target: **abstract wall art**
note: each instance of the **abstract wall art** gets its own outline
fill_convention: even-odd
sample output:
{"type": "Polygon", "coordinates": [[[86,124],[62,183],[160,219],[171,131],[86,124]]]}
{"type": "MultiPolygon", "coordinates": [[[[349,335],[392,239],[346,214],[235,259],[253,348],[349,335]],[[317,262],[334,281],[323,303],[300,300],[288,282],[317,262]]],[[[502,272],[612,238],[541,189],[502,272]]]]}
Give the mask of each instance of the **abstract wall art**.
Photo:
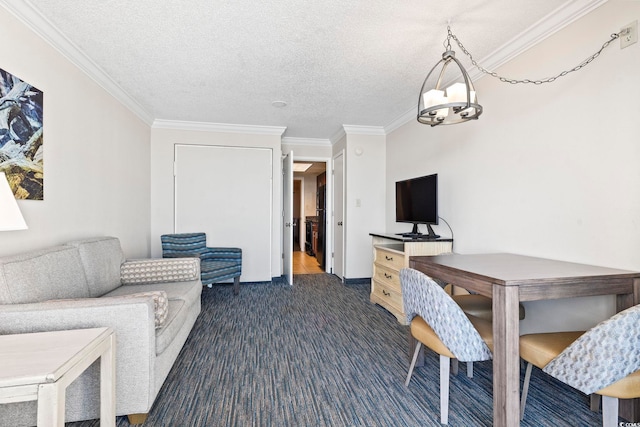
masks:
{"type": "Polygon", "coordinates": [[[5,173],[16,199],[22,199],[43,200],[44,196],[43,154],[43,92],[5,70],[0,69],[0,171],[5,173]]]}

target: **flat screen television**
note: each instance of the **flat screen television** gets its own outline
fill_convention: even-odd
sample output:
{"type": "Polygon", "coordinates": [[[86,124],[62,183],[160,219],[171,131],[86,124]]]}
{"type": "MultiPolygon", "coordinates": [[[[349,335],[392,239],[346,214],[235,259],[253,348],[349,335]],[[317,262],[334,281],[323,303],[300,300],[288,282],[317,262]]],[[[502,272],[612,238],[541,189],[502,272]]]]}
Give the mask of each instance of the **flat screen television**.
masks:
{"type": "Polygon", "coordinates": [[[406,237],[418,237],[432,239],[441,237],[435,234],[431,226],[438,224],[438,191],[437,174],[424,176],[396,182],[396,222],[413,223],[413,228],[411,233],[399,233],[406,237]],[[420,233],[418,228],[418,224],[426,224],[428,231],[427,236],[420,233]]]}

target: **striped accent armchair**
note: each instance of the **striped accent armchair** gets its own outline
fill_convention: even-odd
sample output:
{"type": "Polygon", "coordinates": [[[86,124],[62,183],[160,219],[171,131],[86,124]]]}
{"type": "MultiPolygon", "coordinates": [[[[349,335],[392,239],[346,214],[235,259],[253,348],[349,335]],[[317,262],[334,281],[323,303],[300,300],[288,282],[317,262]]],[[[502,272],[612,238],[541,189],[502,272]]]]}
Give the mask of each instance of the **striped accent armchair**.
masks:
{"type": "Polygon", "coordinates": [[[240,248],[226,247],[206,247],[206,233],[182,233],[180,234],[166,234],[161,236],[163,254],[163,258],[196,257],[200,259],[201,279],[202,283],[211,289],[213,283],[217,283],[232,278],[234,279],[233,291],[236,296],[239,292],[239,279],[241,275],[242,267],[242,251],[240,248]]]}

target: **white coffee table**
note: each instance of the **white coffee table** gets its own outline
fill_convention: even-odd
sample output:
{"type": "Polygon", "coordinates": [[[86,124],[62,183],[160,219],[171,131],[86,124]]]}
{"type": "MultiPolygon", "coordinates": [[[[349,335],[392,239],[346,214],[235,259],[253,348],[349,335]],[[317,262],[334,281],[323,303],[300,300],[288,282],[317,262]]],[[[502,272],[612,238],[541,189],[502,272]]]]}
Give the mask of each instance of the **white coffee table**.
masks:
{"type": "Polygon", "coordinates": [[[115,427],[115,337],[111,328],[95,328],[10,335],[0,336],[0,403],[7,403],[37,400],[37,426],[42,427],[63,427],[65,415],[65,388],[96,360],[100,357],[100,418],[102,427],[115,427]]]}

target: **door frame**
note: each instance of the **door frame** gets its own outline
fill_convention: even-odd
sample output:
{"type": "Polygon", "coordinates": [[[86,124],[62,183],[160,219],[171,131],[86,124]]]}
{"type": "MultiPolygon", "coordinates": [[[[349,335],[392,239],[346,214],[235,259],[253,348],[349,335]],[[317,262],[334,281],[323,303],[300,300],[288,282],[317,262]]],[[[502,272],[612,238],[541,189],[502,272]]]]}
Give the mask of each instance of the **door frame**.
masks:
{"type": "Polygon", "coordinates": [[[283,248],[282,252],[283,266],[283,275],[286,279],[287,283],[291,286],[293,285],[293,265],[292,261],[293,255],[293,200],[294,184],[293,161],[294,153],[291,151],[282,157],[282,163],[282,193],[283,208],[282,215],[282,230],[283,240],[282,244],[283,248]]]}
{"type": "MultiPolygon", "coordinates": [[[[330,248],[333,248],[333,229],[328,212],[332,212],[333,205],[331,197],[325,197],[326,208],[325,206],[325,272],[331,272],[333,268],[333,257],[328,257],[326,254],[330,254],[330,248]]],[[[304,162],[325,163],[326,181],[325,187],[327,194],[332,194],[333,188],[333,180],[330,173],[332,166],[332,159],[329,157],[320,157],[298,156],[297,157],[294,152],[293,161],[296,162],[304,162]]],[[[302,193],[302,202],[304,208],[304,187],[302,193]]]]}
{"type": "MultiPolygon", "coordinates": [[[[335,254],[335,247],[333,246],[335,241],[334,236],[335,232],[342,230],[342,276],[338,276],[343,282],[344,280],[346,265],[346,247],[345,243],[346,239],[346,205],[345,201],[346,165],[346,150],[342,149],[332,157],[332,173],[330,174],[332,179],[332,197],[330,198],[333,206],[336,196],[335,192],[336,188],[333,184],[333,175],[335,163],[335,159],[342,156],[342,186],[341,190],[342,200],[342,220],[343,224],[341,228],[335,227],[332,234],[332,254],[335,254]]],[[[332,208],[331,215],[331,223],[334,224],[335,213],[332,208]]],[[[331,265],[334,266],[334,255],[331,258],[331,265]]],[[[332,273],[336,274],[332,267],[332,273]]]]}

